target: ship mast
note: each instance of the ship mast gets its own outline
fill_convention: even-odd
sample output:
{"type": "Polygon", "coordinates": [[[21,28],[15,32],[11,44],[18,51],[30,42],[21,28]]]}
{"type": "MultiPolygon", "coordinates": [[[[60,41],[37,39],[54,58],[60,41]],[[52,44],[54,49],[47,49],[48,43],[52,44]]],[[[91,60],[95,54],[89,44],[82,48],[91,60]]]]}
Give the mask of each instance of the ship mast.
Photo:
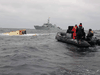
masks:
{"type": "Polygon", "coordinates": [[[48,19],[48,24],[50,20],[49,21],[50,16],[48,19]]]}

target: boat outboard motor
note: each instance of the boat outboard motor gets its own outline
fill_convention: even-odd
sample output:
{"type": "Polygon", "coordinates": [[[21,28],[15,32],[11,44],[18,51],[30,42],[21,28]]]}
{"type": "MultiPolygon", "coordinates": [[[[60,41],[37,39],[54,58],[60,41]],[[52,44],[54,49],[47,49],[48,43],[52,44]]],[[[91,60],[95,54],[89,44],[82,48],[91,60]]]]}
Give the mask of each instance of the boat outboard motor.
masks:
{"type": "Polygon", "coordinates": [[[74,26],[68,26],[68,29],[66,33],[73,33],[72,29],[73,29],[74,26]]]}
{"type": "Polygon", "coordinates": [[[66,33],[69,39],[70,35],[72,39],[73,35],[72,33],[74,32],[72,30],[74,26],[68,26],[67,32],[66,33]]]}

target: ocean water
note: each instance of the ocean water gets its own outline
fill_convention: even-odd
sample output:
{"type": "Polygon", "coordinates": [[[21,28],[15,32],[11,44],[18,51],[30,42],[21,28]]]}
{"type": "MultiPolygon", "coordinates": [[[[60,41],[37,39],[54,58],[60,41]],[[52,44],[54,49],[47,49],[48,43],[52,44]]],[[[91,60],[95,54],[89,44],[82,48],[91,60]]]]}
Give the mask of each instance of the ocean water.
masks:
{"type": "MultiPolygon", "coordinates": [[[[35,33],[40,34],[49,34],[47,35],[29,36],[4,36],[0,35],[0,75],[100,75],[100,46],[90,47],[92,48],[84,49],[87,51],[81,52],[77,52],[77,51],[79,48],[72,45],[60,42],[58,42],[55,38],[57,31],[47,31],[30,29],[26,29],[28,35],[29,34],[35,33]]],[[[20,29],[2,28],[0,29],[0,33],[8,32],[18,30],[20,29]]],[[[95,31],[95,35],[100,39],[100,31],[95,31]]]]}

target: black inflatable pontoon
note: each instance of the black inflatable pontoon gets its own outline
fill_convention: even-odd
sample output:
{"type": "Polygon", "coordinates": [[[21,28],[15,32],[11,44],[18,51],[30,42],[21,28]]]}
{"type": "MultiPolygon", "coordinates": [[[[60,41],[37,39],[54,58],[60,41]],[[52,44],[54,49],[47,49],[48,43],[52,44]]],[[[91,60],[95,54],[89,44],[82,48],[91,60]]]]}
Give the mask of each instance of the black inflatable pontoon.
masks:
{"type": "Polygon", "coordinates": [[[90,41],[84,40],[82,40],[80,44],[78,43],[77,39],[72,39],[72,34],[71,33],[67,33],[67,34],[63,32],[58,32],[55,38],[59,41],[67,43],[72,44],[79,47],[86,48],[99,44],[97,45],[100,45],[100,40],[95,37],[93,37],[90,41]]]}

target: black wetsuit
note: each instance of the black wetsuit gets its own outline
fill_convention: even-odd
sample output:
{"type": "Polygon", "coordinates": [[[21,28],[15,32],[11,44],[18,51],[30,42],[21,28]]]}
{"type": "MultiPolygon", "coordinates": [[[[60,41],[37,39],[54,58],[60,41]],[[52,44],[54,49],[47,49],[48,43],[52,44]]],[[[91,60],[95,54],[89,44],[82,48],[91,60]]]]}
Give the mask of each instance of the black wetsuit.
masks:
{"type": "Polygon", "coordinates": [[[76,30],[77,39],[78,41],[83,39],[82,38],[82,37],[86,38],[84,37],[85,35],[84,28],[81,26],[79,26],[76,30]]]}

